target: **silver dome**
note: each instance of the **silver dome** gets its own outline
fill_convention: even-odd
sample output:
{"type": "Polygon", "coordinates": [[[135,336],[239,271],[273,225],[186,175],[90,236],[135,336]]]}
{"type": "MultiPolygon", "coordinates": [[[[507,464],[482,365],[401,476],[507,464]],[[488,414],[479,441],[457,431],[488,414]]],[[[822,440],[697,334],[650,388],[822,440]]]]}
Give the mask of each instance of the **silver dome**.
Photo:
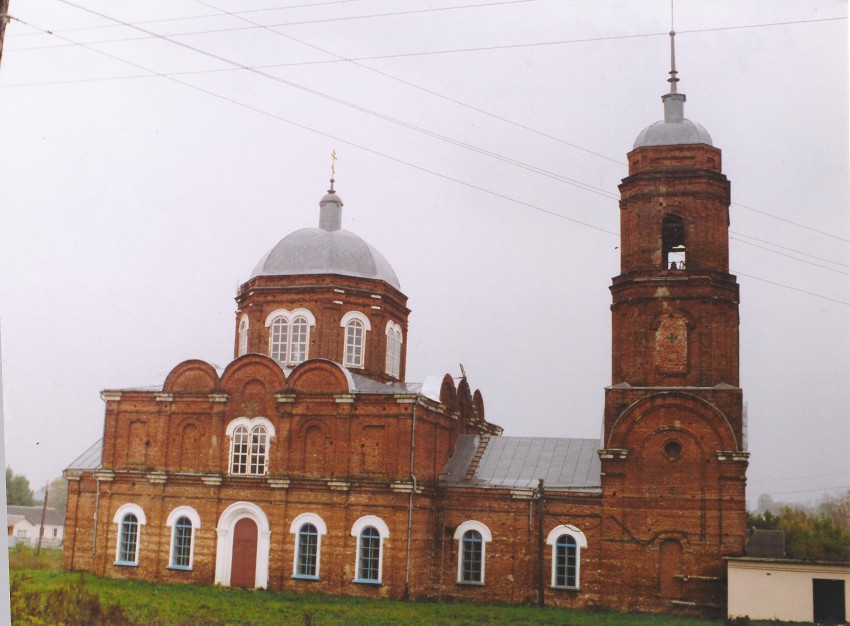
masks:
{"type": "Polygon", "coordinates": [[[374,248],[354,233],[341,229],[341,212],[343,204],[338,195],[333,191],[333,178],[330,191],[320,200],[320,213],[319,228],[308,228],[296,231],[284,238],[262,258],[255,268],[251,277],[263,276],[322,274],[333,274],[382,280],[400,290],[398,278],[388,261],[374,248]]]}
{"type": "Polygon", "coordinates": [[[659,121],[645,128],[638,136],[634,143],[634,148],[649,146],[692,144],[702,144],[713,145],[709,133],[699,124],[685,118],[678,122],[659,121]]]}
{"type": "Polygon", "coordinates": [[[252,278],[258,276],[321,274],[333,274],[382,280],[400,290],[398,278],[388,261],[377,250],[355,234],[345,230],[328,231],[321,228],[306,228],[294,232],[283,239],[262,258],[253,271],[252,278]]]}

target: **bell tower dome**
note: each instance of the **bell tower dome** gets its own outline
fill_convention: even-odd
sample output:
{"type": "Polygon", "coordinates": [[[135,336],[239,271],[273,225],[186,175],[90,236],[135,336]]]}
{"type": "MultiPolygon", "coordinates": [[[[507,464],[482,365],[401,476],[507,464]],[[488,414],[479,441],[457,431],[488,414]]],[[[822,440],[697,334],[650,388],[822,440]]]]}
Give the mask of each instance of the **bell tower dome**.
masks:
{"type": "Polygon", "coordinates": [[[728,241],[730,185],[721,168],[721,153],[702,126],[684,118],[685,95],[678,92],[672,31],[670,92],[662,97],[665,118],[641,131],[628,157],[629,173],[620,185],[621,273],[612,279],[612,385],[606,388],[603,448],[600,452],[605,513],[630,530],[626,548],[617,548],[624,581],[648,596],[707,607],[722,604],[723,557],[742,555],[745,535],[745,477],[748,455],[744,443],[743,401],[739,383],[739,290],[735,276],[729,273],[728,241]]]}

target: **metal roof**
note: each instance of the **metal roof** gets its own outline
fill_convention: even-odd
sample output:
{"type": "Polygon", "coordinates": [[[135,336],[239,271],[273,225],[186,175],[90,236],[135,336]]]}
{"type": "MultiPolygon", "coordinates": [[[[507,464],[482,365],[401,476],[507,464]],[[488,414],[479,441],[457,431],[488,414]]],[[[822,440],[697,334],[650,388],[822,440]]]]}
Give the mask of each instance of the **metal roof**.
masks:
{"type": "Polygon", "coordinates": [[[96,443],[91,446],[68,466],[66,470],[92,470],[101,468],[102,457],[103,439],[101,438],[96,443]]]}
{"type": "MultiPolygon", "coordinates": [[[[42,506],[27,506],[7,505],[8,524],[11,525],[24,517],[31,526],[38,526],[41,524],[42,506]],[[12,522],[13,518],[16,521],[12,522]]],[[[49,525],[60,526],[64,524],[64,515],[54,508],[49,507],[44,510],[44,521],[45,525],[49,525]]]]}
{"type": "Polygon", "coordinates": [[[634,148],[649,146],[672,145],[701,144],[713,145],[709,133],[699,124],[685,118],[678,122],[659,121],[645,128],[638,136],[634,144],[634,148]]]}
{"type": "Polygon", "coordinates": [[[341,228],[341,214],[343,203],[332,189],[320,200],[320,214],[319,227],[298,230],[285,237],[260,260],[251,276],[264,276],[319,274],[333,274],[382,280],[400,290],[398,278],[388,261],[374,248],[357,235],[341,228]]]}
{"type": "Polygon", "coordinates": [[[539,480],[543,479],[545,489],[551,491],[601,492],[601,467],[598,455],[599,441],[595,439],[574,439],[497,436],[485,439],[478,435],[462,435],[457,442],[455,450],[444,471],[444,479],[449,486],[490,488],[533,489],[537,487],[539,480]],[[477,462],[475,458],[480,446],[484,448],[477,462]]]}

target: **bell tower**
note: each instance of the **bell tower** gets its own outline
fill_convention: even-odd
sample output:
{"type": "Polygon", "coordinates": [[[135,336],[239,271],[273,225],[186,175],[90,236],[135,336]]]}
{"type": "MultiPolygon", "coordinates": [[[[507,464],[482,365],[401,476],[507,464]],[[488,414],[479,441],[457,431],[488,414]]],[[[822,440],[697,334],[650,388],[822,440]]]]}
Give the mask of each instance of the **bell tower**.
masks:
{"type": "Polygon", "coordinates": [[[606,389],[604,440],[601,452],[604,505],[627,531],[625,542],[634,544],[617,557],[633,551],[632,558],[623,560],[623,584],[635,584],[647,598],[708,605],[722,603],[723,556],[743,554],[747,454],[744,441],[743,401],[739,383],[739,290],[735,276],[729,273],[728,243],[730,183],[722,172],[721,153],[702,126],[684,118],[685,95],[677,91],[674,35],[671,31],[670,92],[662,97],[665,118],[642,131],[628,156],[629,174],[620,184],[621,248],[620,274],[612,280],[612,385],[606,389]]]}

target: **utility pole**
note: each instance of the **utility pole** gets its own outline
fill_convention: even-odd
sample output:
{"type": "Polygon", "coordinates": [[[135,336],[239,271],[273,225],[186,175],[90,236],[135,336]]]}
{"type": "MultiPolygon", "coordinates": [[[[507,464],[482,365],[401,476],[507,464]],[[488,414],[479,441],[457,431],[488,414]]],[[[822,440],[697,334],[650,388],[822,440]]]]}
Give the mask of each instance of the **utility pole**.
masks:
{"type": "Polygon", "coordinates": [[[538,594],[538,606],[544,607],[545,593],[544,554],[544,480],[540,478],[537,491],[537,541],[538,547],[537,562],[538,594]]]}
{"type": "Polygon", "coordinates": [[[44,491],[44,499],[41,517],[40,528],[37,545],[36,557],[39,555],[43,537],[44,533],[44,527],[47,504],[48,504],[48,489],[49,485],[46,485],[44,491]]]}
{"type": "Polygon", "coordinates": [[[6,25],[10,19],[8,14],[9,4],[9,0],[0,0],[0,61],[2,61],[2,54],[5,31],[6,25]]]}

